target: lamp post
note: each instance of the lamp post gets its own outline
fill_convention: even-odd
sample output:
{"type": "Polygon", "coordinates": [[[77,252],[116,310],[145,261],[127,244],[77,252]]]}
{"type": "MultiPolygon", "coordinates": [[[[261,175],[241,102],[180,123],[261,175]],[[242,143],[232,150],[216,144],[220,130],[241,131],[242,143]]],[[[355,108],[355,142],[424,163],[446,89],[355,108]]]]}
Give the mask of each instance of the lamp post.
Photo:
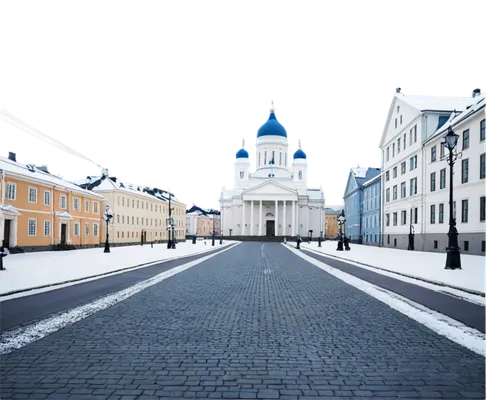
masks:
{"type": "Polygon", "coordinates": [[[213,223],[212,232],[212,246],[215,246],[215,214],[212,214],[213,223]]]}
{"type": "Polygon", "coordinates": [[[462,154],[454,153],[453,151],[456,147],[459,136],[449,126],[447,135],[444,138],[444,146],[449,149],[449,156],[446,160],[450,166],[450,186],[449,207],[450,219],[449,217],[448,247],[446,248],[447,254],[445,269],[461,269],[460,248],[458,244],[458,232],[456,228],[456,222],[453,216],[453,166],[456,160],[462,154]]]}
{"type": "Polygon", "coordinates": [[[171,215],[171,194],[169,190],[168,205],[168,210],[169,214],[168,223],[168,238],[167,249],[175,248],[172,244],[173,228],[172,220],[171,215]]]}
{"type": "Polygon", "coordinates": [[[323,208],[321,205],[320,210],[320,225],[319,234],[318,243],[318,247],[322,247],[321,245],[323,230],[322,231],[323,225],[322,217],[323,213],[323,208]]]}
{"type": "Polygon", "coordinates": [[[337,251],[343,251],[343,239],[342,226],[345,222],[344,210],[343,209],[341,213],[338,217],[338,222],[340,234],[340,237],[338,242],[337,251]]]}
{"type": "Polygon", "coordinates": [[[104,213],[103,218],[106,222],[106,240],[105,244],[104,253],[110,253],[109,239],[109,235],[108,226],[110,221],[112,220],[113,216],[111,208],[110,208],[108,204],[104,213]]]}
{"type": "Polygon", "coordinates": [[[223,237],[222,220],[222,206],[221,209],[219,216],[220,214],[220,245],[224,244],[223,243],[223,237]]]}

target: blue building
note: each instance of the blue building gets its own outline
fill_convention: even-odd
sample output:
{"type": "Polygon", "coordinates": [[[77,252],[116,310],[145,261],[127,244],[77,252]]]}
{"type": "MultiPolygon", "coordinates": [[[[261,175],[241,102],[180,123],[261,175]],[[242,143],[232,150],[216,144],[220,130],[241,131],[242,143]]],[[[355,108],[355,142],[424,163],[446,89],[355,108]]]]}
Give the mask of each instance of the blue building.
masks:
{"type": "MultiPolygon", "coordinates": [[[[357,167],[350,170],[348,181],[344,194],[344,209],[346,221],[345,224],[345,233],[353,243],[363,243],[362,218],[362,207],[364,199],[363,190],[363,185],[368,182],[369,183],[374,178],[380,175],[380,168],[361,168],[357,167]]],[[[379,200],[380,198],[380,179],[379,180],[378,186],[379,200]]],[[[380,210],[380,205],[378,207],[380,210]]]]}
{"type": "Polygon", "coordinates": [[[368,180],[362,185],[363,201],[361,207],[361,221],[362,243],[370,245],[377,245],[382,241],[380,236],[381,232],[380,212],[381,206],[381,177],[380,173],[374,177],[368,180]]]}

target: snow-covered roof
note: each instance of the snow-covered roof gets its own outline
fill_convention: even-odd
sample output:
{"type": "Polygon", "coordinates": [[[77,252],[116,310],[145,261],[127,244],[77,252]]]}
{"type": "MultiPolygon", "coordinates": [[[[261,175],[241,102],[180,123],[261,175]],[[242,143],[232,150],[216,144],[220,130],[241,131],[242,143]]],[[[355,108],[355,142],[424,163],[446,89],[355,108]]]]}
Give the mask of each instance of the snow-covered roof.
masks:
{"type": "Polygon", "coordinates": [[[429,111],[443,111],[464,110],[469,105],[474,102],[474,98],[470,97],[452,97],[430,96],[408,95],[401,93],[396,93],[395,96],[405,102],[422,111],[426,110],[429,111]]]}
{"type": "Polygon", "coordinates": [[[103,199],[104,197],[98,194],[80,187],[70,182],[42,170],[42,169],[31,164],[23,164],[0,156],[0,169],[13,174],[40,182],[42,184],[52,186],[56,185],[72,191],[81,193],[96,198],[103,199]]]}
{"type": "Polygon", "coordinates": [[[474,103],[470,104],[464,111],[460,112],[456,112],[452,114],[446,123],[442,126],[433,134],[425,141],[427,142],[438,136],[444,135],[447,131],[449,126],[453,127],[462,122],[474,114],[478,111],[486,106],[486,101],[484,93],[483,95],[479,95],[474,98],[474,103]]]}
{"type": "Polygon", "coordinates": [[[319,200],[323,198],[323,192],[319,189],[307,189],[307,193],[309,197],[309,199],[314,200],[319,200]]]}
{"type": "Polygon", "coordinates": [[[363,168],[357,167],[355,168],[351,168],[352,172],[356,178],[365,178],[369,168],[363,168]]]}
{"type": "Polygon", "coordinates": [[[365,187],[369,185],[381,177],[380,172],[379,174],[373,177],[365,182],[364,182],[362,186],[365,187]]]}

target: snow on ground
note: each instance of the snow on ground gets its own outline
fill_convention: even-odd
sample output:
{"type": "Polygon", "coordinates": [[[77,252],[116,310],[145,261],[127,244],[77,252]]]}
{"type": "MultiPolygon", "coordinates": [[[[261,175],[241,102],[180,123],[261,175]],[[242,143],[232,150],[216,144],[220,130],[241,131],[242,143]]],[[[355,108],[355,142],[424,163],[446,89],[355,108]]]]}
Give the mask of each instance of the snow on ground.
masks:
{"type": "Polygon", "coordinates": [[[118,292],[103,297],[85,305],[71,309],[67,311],[47,318],[33,324],[6,332],[0,336],[0,354],[6,354],[16,349],[23,347],[52,333],[65,327],[81,320],[95,313],[126,299],[143,290],[205,261],[210,258],[220,253],[205,256],[182,265],[173,268],[118,292]]]}
{"type": "Polygon", "coordinates": [[[138,265],[182,257],[221,248],[236,242],[225,240],[222,247],[217,240],[215,246],[211,247],[211,241],[207,240],[206,245],[201,240],[194,244],[190,242],[184,242],[176,244],[176,249],[167,249],[167,244],[155,244],[153,248],[149,245],[135,246],[112,247],[110,253],[105,253],[103,248],[84,249],[80,250],[36,252],[19,254],[11,254],[3,259],[6,270],[0,272],[0,294],[4,294],[9,292],[65,282],[69,280],[81,279],[138,265]]]}
{"type": "Polygon", "coordinates": [[[435,332],[471,350],[480,355],[485,356],[485,335],[477,330],[435,311],[404,298],[392,292],[382,289],[377,286],[339,270],[334,268],[299,251],[290,246],[286,246],[288,249],[312,264],[322,269],[326,272],[361,290],[420,323],[426,326],[435,332]]]}
{"type": "MultiPolygon", "coordinates": [[[[485,293],[485,280],[486,260],[485,256],[461,255],[461,270],[445,270],[446,253],[421,252],[354,244],[350,244],[351,251],[336,251],[338,241],[328,241],[322,242],[322,247],[319,249],[317,241],[310,244],[306,242],[301,242],[301,248],[319,251],[347,261],[362,263],[375,267],[442,284],[464,289],[485,293]]],[[[356,266],[364,267],[361,263],[356,266]]]]}

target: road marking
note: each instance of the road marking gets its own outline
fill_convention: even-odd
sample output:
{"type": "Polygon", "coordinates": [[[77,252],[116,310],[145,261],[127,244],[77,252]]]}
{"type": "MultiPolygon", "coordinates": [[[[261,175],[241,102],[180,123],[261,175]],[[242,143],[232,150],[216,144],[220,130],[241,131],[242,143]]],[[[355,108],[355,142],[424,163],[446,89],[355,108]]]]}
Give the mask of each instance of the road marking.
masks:
{"type": "Polygon", "coordinates": [[[138,283],[128,288],[104,297],[87,304],[45,319],[27,326],[8,331],[0,335],[0,354],[6,354],[25,346],[63,328],[79,321],[126,299],[141,291],[190,268],[237,246],[240,242],[235,245],[224,249],[217,253],[208,255],[201,258],[171,269],[144,281],[138,283]]]}

